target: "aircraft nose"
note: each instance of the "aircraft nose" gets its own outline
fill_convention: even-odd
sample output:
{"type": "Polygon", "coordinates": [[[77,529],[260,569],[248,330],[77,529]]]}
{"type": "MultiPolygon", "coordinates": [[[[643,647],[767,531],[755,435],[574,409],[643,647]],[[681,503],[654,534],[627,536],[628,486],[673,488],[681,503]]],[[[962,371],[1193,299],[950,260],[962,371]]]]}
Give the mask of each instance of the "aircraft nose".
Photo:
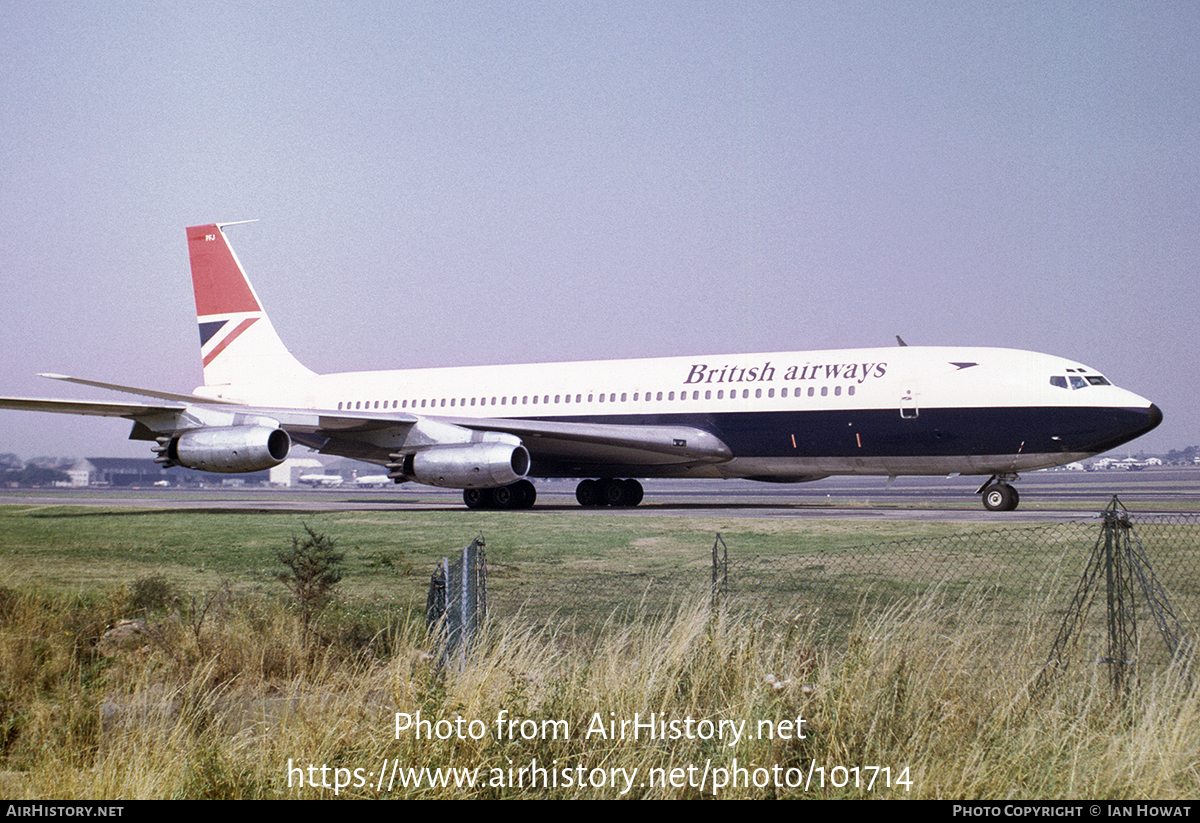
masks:
{"type": "Polygon", "coordinates": [[[1161,410],[1156,404],[1151,403],[1148,410],[1147,422],[1148,426],[1147,431],[1151,430],[1160,425],[1163,419],[1163,415],[1161,410]]]}

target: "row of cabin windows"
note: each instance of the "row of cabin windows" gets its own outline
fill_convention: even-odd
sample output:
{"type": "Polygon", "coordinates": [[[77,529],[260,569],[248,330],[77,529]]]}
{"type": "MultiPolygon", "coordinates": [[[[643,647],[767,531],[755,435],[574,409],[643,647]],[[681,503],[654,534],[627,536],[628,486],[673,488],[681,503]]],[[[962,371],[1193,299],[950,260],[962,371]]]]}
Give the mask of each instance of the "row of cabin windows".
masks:
{"type": "MultiPolygon", "coordinates": [[[[584,402],[582,394],[568,395],[555,394],[552,402],[550,395],[536,396],[514,396],[484,397],[370,401],[349,401],[339,402],[337,408],[341,410],[402,409],[490,406],[567,404],[584,402]]],[[[680,401],[705,399],[726,399],[726,389],[710,390],[703,391],[695,390],[679,392],[677,397],[680,401]]],[[[628,392],[616,393],[587,394],[587,402],[628,402],[628,392]]],[[[754,398],[776,398],[776,388],[741,389],[741,399],[750,399],[752,390],[754,398]]],[[[803,389],[797,388],[792,395],[797,398],[817,396],[818,388],[810,386],[805,394],[803,389]]],[[[664,401],[664,391],[653,393],[647,391],[644,395],[643,401],[664,401]]],[[[830,396],[830,386],[821,386],[818,391],[821,397],[830,396]]],[[[838,385],[832,387],[832,396],[842,396],[843,387],[838,385]]],[[[668,391],[665,397],[665,401],[676,401],[676,392],[668,391]]],[[[738,399],[738,389],[732,389],[727,392],[730,399],[738,399]]],[[[778,397],[785,398],[789,397],[789,388],[781,388],[778,397]]],[[[844,391],[851,397],[855,394],[855,385],[849,385],[844,391]]],[[[635,391],[632,395],[632,402],[638,402],[641,393],[635,391]]]]}

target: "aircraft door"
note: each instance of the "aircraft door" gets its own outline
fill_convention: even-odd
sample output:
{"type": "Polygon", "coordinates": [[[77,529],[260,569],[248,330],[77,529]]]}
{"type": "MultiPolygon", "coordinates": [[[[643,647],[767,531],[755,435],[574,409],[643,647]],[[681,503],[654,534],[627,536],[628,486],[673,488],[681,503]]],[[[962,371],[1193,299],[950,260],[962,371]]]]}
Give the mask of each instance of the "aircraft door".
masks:
{"type": "Polygon", "coordinates": [[[906,384],[905,388],[900,399],[900,414],[902,418],[909,419],[916,419],[919,415],[919,398],[920,394],[918,386],[914,381],[906,384]]]}

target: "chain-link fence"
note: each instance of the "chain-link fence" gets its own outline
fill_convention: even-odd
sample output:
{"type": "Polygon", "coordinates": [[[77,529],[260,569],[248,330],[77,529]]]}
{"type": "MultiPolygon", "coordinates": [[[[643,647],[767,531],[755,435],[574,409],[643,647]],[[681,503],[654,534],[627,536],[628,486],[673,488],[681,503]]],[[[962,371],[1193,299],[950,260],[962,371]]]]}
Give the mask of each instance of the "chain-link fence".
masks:
{"type": "MultiPolygon", "coordinates": [[[[720,535],[715,546],[697,546],[695,559],[653,572],[582,575],[552,589],[514,592],[493,600],[494,616],[519,618],[535,624],[568,624],[581,637],[610,625],[657,619],[682,602],[716,594],[725,607],[750,616],[768,626],[803,626],[832,645],[842,644],[870,616],[932,598],[950,633],[968,609],[975,625],[989,623],[991,643],[1030,643],[1032,665],[1043,665],[1064,625],[1072,625],[1072,648],[1099,659],[1110,631],[1109,575],[1103,572],[1086,587],[1082,580],[1092,557],[1106,542],[1104,518],[930,538],[918,538],[815,551],[801,548],[785,556],[745,556],[731,539],[726,551],[720,535]]],[[[1129,528],[1123,534],[1140,548],[1182,635],[1195,638],[1200,610],[1200,513],[1171,515],[1122,515],[1129,528]]],[[[1135,619],[1127,652],[1144,663],[1169,661],[1175,648],[1161,639],[1160,625],[1140,587],[1118,597],[1118,606],[1135,619]]]]}
{"type": "Polygon", "coordinates": [[[484,538],[481,534],[461,550],[459,559],[452,563],[445,557],[438,563],[431,578],[427,596],[426,620],[427,630],[440,637],[438,666],[448,665],[461,666],[469,648],[487,619],[488,609],[487,564],[484,538]]]}

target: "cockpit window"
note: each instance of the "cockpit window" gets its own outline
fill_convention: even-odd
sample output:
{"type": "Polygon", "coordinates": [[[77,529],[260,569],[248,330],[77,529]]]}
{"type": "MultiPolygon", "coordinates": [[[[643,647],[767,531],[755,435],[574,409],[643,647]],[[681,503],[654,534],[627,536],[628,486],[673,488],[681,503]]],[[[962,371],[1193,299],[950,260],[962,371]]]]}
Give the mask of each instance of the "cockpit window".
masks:
{"type": "Polygon", "coordinates": [[[1056,387],[1073,390],[1084,388],[1090,386],[1106,386],[1111,384],[1106,378],[1097,375],[1084,377],[1076,375],[1061,376],[1056,375],[1050,377],[1050,384],[1056,387]]]}

